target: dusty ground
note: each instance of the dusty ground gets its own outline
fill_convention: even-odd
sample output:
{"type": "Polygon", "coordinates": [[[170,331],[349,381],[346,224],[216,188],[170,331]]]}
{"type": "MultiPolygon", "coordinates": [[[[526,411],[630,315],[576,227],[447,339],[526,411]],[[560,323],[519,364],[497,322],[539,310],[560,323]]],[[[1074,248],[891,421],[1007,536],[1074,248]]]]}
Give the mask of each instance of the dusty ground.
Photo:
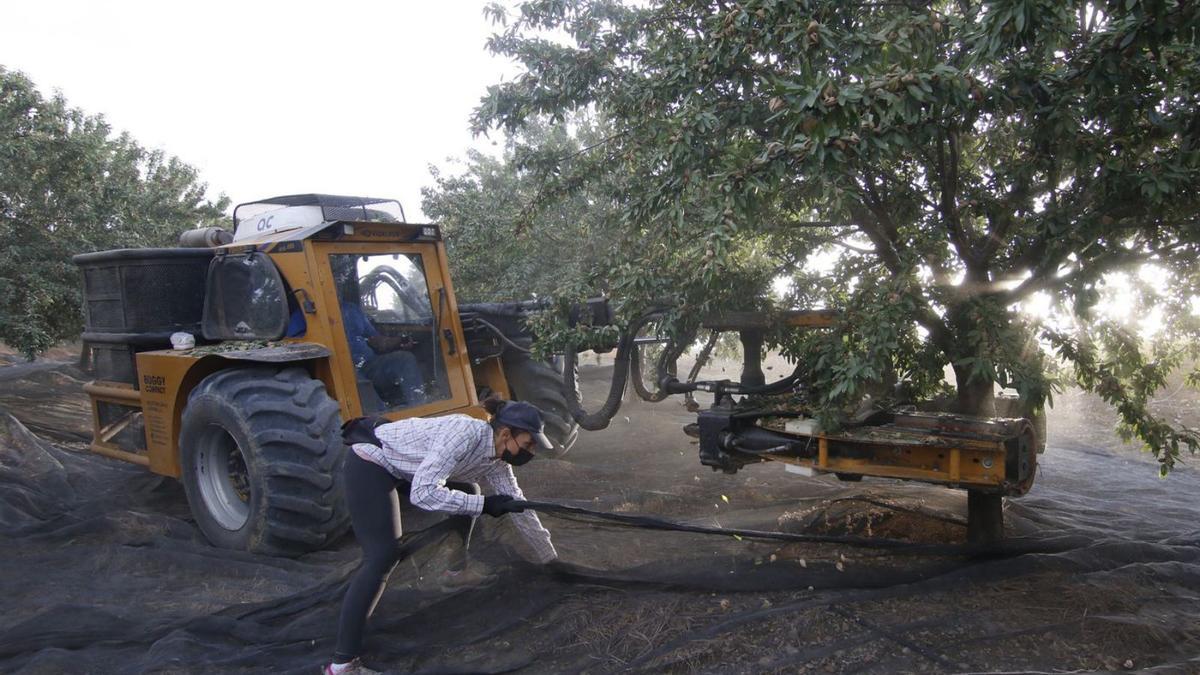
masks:
{"type": "MultiPolygon", "coordinates": [[[[497,521],[484,520],[476,548],[480,557],[504,573],[493,586],[446,597],[429,585],[446,547],[430,546],[397,569],[376,613],[370,663],[399,672],[1076,672],[1109,671],[1200,672],[1200,476],[1188,465],[1161,481],[1150,458],[1111,439],[1111,415],[1090,398],[1065,396],[1051,416],[1049,446],[1032,493],[1005,505],[1013,548],[989,559],[908,555],[830,544],[778,544],[719,537],[620,529],[551,517],[544,519],[564,559],[589,569],[582,575],[562,579],[517,562],[497,521]]],[[[337,604],[358,552],[351,538],[337,548],[289,561],[215,551],[195,531],[178,484],[78,451],[89,431],[80,373],[69,364],[36,367],[0,366],[0,412],[0,608],[0,672],[311,672],[331,650],[337,604]]],[[[517,471],[528,497],[621,512],[655,514],[698,523],[797,532],[849,533],[933,543],[959,543],[965,532],[965,493],[891,481],[839,482],[831,477],[801,478],[765,464],[726,477],[699,465],[693,443],[678,430],[693,417],[670,400],[661,404],[627,403],[608,430],[586,434],[565,460],[539,460],[517,471]]],[[[1195,400],[1178,392],[1165,402],[1196,421],[1195,400]]],[[[589,391],[596,396],[608,369],[587,369],[589,391]]],[[[408,512],[405,526],[415,532],[432,521],[408,512]]]]}

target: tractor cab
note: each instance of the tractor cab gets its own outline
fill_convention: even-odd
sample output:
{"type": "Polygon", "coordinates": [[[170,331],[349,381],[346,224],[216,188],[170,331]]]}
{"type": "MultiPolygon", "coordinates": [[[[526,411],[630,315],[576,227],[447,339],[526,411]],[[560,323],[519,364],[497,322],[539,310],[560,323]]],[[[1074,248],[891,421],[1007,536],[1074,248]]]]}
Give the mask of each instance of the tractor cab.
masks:
{"type": "Polygon", "coordinates": [[[219,249],[208,275],[203,336],[206,340],[271,340],[322,346],[330,352],[329,385],[347,416],[367,414],[428,414],[475,404],[467,362],[450,369],[461,356],[462,339],[437,226],[407,224],[401,204],[393,200],[325,195],[293,195],[239,205],[234,212],[235,231],[232,242],[219,249]]]}
{"type": "MultiPolygon", "coordinates": [[[[334,253],[318,259],[318,264],[327,264],[336,290],[341,330],[356,377],[356,388],[363,414],[370,414],[432,404],[447,400],[451,394],[441,345],[437,339],[436,317],[422,256],[418,253],[373,253],[369,251],[334,253]]],[[[285,338],[306,339],[308,331],[308,322],[301,303],[296,302],[290,311],[285,338]]]]}

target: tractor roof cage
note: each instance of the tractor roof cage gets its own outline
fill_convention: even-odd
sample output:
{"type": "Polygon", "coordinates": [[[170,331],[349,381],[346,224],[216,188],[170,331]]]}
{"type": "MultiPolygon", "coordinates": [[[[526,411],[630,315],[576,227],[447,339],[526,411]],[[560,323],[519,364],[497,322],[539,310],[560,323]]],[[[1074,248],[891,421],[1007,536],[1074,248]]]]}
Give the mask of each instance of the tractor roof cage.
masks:
{"type": "Polygon", "coordinates": [[[234,210],[234,223],[236,227],[246,220],[250,220],[269,212],[283,208],[300,206],[319,207],[322,221],[330,222],[343,221],[401,223],[407,222],[402,206],[398,201],[390,199],[321,194],[297,194],[270,198],[238,205],[234,210]]]}

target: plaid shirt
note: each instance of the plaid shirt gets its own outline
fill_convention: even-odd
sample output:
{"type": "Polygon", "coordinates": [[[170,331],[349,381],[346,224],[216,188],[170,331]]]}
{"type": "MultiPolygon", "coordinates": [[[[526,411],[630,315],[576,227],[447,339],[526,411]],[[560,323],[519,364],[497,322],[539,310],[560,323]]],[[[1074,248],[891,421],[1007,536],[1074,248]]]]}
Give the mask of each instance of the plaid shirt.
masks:
{"type": "MultiPolygon", "coordinates": [[[[351,447],[361,457],[386,469],[394,476],[411,482],[410,503],[424,510],[474,516],[482,514],[484,497],[446,488],[447,481],[478,482],[485,494],[507,494],[518,500],[525,499],[509,464],[496,457],[492,429],[488,423],[465,415],[449,415],[435,418],[412,418],[381,425],[374,430],[384,447],[357,443],[351,447]]],[[[549,534],[533,511],[511,514],[511,521],[531,549],[534,562],[545,563],[558,558],[549,534]]]]}

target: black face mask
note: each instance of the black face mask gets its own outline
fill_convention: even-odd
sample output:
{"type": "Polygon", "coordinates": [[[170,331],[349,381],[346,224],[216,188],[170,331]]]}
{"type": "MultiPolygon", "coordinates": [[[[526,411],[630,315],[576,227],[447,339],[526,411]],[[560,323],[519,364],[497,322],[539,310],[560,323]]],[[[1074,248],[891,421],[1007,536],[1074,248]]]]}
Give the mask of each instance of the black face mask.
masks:
{"type": "Polygon", "coordinates": [[[514,454],[509,452],[506,446],[505,451],[501,457],[502,460],[514,466],[520,466],[525,464],[531,460],[536,455],[527,449],[523,448],[519,448],[518,452],[514,454]]]}
{"type": "Polygon", "coordinates": [[[522,449],[514,455],[506,454],[501,458],[506,462],[514,466],[520,466],[525,464],[534,458],[535,454],[526,449],[522,449]]]}

